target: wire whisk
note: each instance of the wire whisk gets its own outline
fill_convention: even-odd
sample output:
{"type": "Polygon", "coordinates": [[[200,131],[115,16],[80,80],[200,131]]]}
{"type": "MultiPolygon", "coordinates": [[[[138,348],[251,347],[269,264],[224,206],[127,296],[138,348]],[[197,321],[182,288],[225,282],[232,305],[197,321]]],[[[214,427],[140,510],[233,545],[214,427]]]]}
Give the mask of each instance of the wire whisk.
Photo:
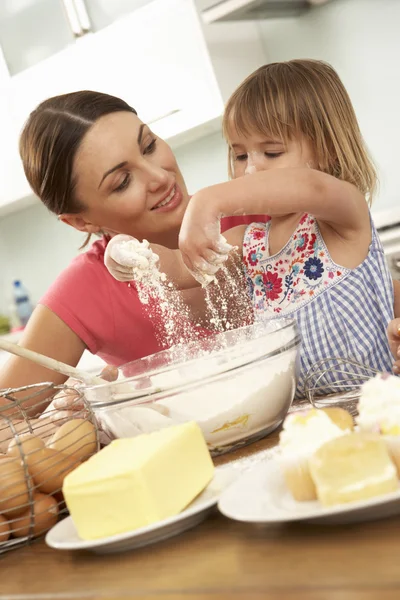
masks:
{"type": "Polygon", "coordinates": [[[67,510],[62,493],[63,480],[65,476],[100,448],[99,433],[95,416],[80,391],[66,385],[57,386],[52,383],[40,383],[14,389],[0,390],[0,397],[11,401],[0,409],[0,554],[27,543],[47,532],[67,510]],[[49,402],[55,399],[65,401],[70,410],[61,412],[49,402]]]}
{"type": "Polygon", "coordinates": [[[329,357],[316,362],[307,374],[304,387],[305,396],[310,403],[316,408],[323,408],[331,405],[340,406],[344,408],[354,416],[357,414],[357,406],[361,391],[361,385],[379,372],[379,371],[373,368],[362,364],[354,360],[335,357],[329,357]]]}

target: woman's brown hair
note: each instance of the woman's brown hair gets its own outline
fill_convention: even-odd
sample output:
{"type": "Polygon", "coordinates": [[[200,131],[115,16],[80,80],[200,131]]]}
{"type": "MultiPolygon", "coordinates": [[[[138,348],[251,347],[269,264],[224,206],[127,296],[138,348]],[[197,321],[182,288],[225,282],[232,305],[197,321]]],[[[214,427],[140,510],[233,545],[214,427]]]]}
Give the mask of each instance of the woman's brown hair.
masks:
{"type": "Polygon", "coordinates": [[[74,178],[74,160],[83,138],[92,125],[100,118],[113,112],[126,111],[136,113],[134,109],[121,99],[107,94],[93,91],[80,91],[50,98],[42,102],[30,115],[20,136],[19,148],[25,174],[33,191],[50,211],[58,215],[65,213],[80,213],[84,208],[84,200],[77,198],[75,192],[76,182],[74,178]]]}
{"type": "MultiPolygon", "coordinates": [[[[315,152],[318,169],[355,185],[371,203],[377,183],[376,171],[365,145],[349,95],[335,70],[327,63],[315,60],[298,60],[268,64],[261,67],[245,79],[228,100],[224,113],[223,128],[225,138],[229,141],[229,132],[235,130],[240,134],[248,136],[255,132],[282,139],[285,143],[300,136],[305,136],[311,143],[315,152]]],[[[229,148],[229,172],[232,177],[232,152],[229,148]]]]}

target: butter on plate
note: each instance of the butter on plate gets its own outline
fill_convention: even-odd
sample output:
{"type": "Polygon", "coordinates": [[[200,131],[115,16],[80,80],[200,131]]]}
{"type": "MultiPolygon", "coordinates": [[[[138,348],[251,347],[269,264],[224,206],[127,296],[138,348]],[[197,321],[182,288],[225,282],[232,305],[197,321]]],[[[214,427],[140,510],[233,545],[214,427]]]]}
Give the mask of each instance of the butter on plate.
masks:
{"type": "Polygon", "coordinates": [[[200,427],[194,422],[189,422],[132,438],[116,440],[79,466],[64,479],[63,492],[66,503],[79,535],[83,540],[90,540],[130,531],[178,514],[206,487],[213,477],[214,467],[200,427]]]}

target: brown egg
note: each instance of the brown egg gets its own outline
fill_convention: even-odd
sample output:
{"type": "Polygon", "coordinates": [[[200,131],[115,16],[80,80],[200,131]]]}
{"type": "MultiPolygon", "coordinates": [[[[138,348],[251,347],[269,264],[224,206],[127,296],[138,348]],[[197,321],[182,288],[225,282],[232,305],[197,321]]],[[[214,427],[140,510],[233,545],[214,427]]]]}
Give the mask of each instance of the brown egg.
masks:
{"type": "Polygon", "coordinates": [[[47,444],[47,446],[58,451],[76,458],[81,461],[86,460],[97,451],[97,439],[95,427],[92,423],[83,419],[72,419],[62,425],[47,444]]]}
{"type": "Polygon", "coordinates": [[[58,505],[59,513],[66,510],[66,505],[62,491],[60,491],[53,494],[53,497],[56,501],[58,505]]]}
{"type": "Polygon", "coordinates": [[[29,480],[26,476],[25,471],[19,460],[12,458],[8,458],[0,460],[0,513],[4,513],[7,516],[13,516],[22,513],[26,508],[29,501],[29,494],[28,490],[29,480]]]}
{"type": "Polygon", "coordinates": [[[33,500],[33,518],[32,520],[31,509],[26,510],[22,515],[11,522],[11,532],[14,537],[22,537],[30,535],[34,536],[38,536],[47,531],[56,524],[58,516],[58,509],[57,502],[53,497],[40,493],[36,493],[33,500]]]}
{"type": "Polygon", "coordinates": [[[8,540],[10,536],[10,526],[7,520],[4,516],[0,515],[0,544],[8,540]]]}
{"type": "Polygon", "coordinates": [[[52,494],[62,488],[63,481],[65,476],[81,463],[74,458],[56,451],[50,448],[44,448],[34,454],[35,460],[32,460],[29,465],[29,472],[33,479],[35,485],[40,492],[48,493],[52,494]]]}
{"type": "Polygon", "coordinates": [[[44,441],[41,439],[31,434],[24,434],[16,438],[12,439],[9,444],[7,452],[8,456],[13,456],[19,459],[24,459],[27,465],[33,460],[35,460],[35,454],[44,447],[44,441]]]}

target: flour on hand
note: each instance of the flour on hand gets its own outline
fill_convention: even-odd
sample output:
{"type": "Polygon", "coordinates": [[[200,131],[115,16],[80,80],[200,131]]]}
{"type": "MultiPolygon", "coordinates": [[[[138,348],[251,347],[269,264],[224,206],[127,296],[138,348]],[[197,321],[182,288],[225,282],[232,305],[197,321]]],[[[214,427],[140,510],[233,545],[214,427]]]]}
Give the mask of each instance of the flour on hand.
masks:
{"type": "Polygon", "coordinates": [[[140,241],[133,238],[127,241],[122,241],[112,247],[112,257],[117,263],[132,268],[132,280],[138,283],[150,285],[160,282],[166,281],[166,275],[160,272],[158,268],[159,256],[153,252],[147,240],[140,241]]]}

